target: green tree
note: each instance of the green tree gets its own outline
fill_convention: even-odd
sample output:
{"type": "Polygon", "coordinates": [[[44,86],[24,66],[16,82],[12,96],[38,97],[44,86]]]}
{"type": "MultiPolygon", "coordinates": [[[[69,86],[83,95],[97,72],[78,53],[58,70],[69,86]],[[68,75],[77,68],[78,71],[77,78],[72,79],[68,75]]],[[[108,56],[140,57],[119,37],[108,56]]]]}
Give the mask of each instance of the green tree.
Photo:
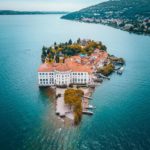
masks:
{"type": "Polygon", "coordinates": [[[72,45],[72,40],[70,39],[68,43],[70,45],[72,45]]]}
{"type": "Polygon", "coordinates": [[[59,63],[59,57],[60,56],[56,55],[56,63],[59,63]]]}
{"type": "Polygon", "coordinates": [[[79,37],[77,40],[77,44],[81,44],[81,39],[79,37]]]}
{"type": "Polygon", "coordinates": [[[101,51],[102,50],[106,51],[107,49],[108,48],[104,45],[102,45],[101,47],[101,51]]]}

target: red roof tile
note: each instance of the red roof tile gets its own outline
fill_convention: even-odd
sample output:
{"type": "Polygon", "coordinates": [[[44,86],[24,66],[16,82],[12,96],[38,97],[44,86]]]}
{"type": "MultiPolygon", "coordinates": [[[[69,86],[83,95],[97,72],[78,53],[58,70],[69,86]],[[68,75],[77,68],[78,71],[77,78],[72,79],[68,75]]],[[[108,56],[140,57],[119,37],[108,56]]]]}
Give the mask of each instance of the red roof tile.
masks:
{"type": "Polygon", "coordinates": [[[53,68],[51,64],[45,63],[43,65],[42,63],[38,69],[38,72],[48,72],[53,71],[53,68]]]}

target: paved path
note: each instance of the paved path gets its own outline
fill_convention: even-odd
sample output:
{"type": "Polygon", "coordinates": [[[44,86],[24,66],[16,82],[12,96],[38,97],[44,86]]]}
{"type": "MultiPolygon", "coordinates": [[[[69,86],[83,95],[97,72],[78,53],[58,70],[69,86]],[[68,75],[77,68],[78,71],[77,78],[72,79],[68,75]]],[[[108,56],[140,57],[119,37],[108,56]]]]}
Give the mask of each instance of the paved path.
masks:
{"type": "Polygon", "coordinates": [[[56,88],[56,95],[61,94],[61,97],[57,98],[56,107],[56,112],[59,113],[60,116],[65,116],[72,120],[74,119],[73,111],[72,113],[70,109],[64,102],[64,93],[66,89],[58,88],[56,88]]]}

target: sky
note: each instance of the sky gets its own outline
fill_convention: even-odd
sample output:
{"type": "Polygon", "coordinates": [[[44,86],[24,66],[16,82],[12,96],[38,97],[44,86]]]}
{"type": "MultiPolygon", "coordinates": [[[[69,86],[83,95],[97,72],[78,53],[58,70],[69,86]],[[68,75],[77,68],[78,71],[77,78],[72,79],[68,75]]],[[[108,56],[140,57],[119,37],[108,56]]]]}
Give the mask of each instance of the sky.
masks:
{"type": "Polygon", "coordinates": [[[88,6],[90,6],[107,0],[0,0],[0,10],[29,10],[33,11],[37,10],[46,11],[72,11],[79,10],[88,6]]]}

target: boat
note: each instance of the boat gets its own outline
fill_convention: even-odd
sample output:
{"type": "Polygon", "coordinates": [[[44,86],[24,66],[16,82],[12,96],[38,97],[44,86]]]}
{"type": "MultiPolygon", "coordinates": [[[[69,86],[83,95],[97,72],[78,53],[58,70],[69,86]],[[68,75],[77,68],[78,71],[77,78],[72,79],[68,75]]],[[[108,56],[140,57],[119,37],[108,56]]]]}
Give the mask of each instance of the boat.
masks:
{"type": "Polygon", "coordinates": [[[89,111],[82,111],[83,114],[92,115],[93,115],[93,112],[89,111]]]}
{"type": "Polygon", "coordinates": [[[120,75],[123,73],[124,69],[124,67],[121,67],[118,71],[117,69],[117,74],[121,74],[120,75]]]}
{"type": "Polygon", "coordinates": [[[92,105],[87,105],[89,106],[85,108],[88,109],[94,109],[97,108],[92,105]]]}

